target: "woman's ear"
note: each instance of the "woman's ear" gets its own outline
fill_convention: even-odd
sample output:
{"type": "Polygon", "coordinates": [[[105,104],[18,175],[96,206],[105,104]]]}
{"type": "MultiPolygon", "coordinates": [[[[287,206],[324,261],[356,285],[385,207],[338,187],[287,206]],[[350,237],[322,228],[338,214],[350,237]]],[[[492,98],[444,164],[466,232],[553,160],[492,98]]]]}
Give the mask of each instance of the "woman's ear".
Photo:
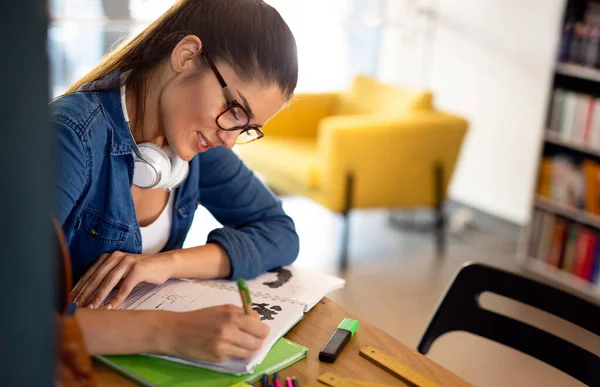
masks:
{"type": "Polygon", "coordinates": [[[202,48],[202,42],[196,35],[188,35],[181,39],[180,41],[173,50],[171,56],[171,67],[177,74],[187,70],[191,70],[195,68],[195,64],[194,61],[198,55],[200,55],[202,48]]]}

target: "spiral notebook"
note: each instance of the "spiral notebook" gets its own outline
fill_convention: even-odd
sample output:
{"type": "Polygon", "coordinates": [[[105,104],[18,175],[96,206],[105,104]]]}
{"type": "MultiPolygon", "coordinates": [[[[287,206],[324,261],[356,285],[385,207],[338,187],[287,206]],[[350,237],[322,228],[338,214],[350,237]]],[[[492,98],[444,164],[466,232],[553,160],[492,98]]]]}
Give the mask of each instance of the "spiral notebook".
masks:
{"type": "MultiPolygon", "coordinates": [[[[147,354],[175,362],[221,372],[239,375],[252,373],[264,359],[274,344],[302,319],[304,315],[329,292],[344,287],[345,280],[304,268],[290,266],[279,268],[246,282],[252,295],[252,307],[261,316],[261,320],[269,326],[270,334],[265,340],[261,349],[249,360],[234,359],[219,363],[200,361],[158,354],[147,354]]],[[[172,279],[161,285],[142,284],[136,287],[119,308],[137,310],[165,310],[183,312],[225,304],[242,305],[236,282],[222,280],[212,281],[177,280],[172,279]]]]}

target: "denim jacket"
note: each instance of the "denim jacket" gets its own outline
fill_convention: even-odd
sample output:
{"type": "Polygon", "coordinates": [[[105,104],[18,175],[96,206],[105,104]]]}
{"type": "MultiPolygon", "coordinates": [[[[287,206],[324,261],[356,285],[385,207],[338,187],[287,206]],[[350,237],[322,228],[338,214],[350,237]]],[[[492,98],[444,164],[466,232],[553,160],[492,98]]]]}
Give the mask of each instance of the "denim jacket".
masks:
{"type": "MultiPolygon", "coordinates": [[[[140,254],[142,248],[141,233],[136,217],[131,191],[133,175],[133,158],[129,129],[123,117],[117,71],[75,93],[60,97],[50,103],[51,126],[56,135],[56,197],[55,216],[62,225],[71,255],[74,281],[78,280],[103,253],[118,251],[140,254]]],[[[196,155],[189,163],[190,169],[188,178],[176,189],[171,233],[163,252],[181,248],[191,225],[198,204],[207,208],[224,227],[213,230],[208,236],[207,243],[216,243],[222,246],[230,258],[232,269],[230,278],[252,278],[275,267],[291,264],[297,258],[299,243],[293,220],[284,213],[280,201],[262,184],[233,151],[220,147],[196,155]]]]}

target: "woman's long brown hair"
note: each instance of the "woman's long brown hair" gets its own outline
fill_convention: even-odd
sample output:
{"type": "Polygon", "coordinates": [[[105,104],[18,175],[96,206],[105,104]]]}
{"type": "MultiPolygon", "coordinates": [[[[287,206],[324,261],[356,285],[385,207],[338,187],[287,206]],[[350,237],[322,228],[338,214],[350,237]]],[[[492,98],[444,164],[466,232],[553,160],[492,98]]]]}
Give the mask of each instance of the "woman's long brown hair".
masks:
{"type": "MultiPolygon", "coordinates": [[[[161,62],[169,56],[179,41],[186,35],[197,35],[203,43],[203,50],[207,50],[215,62],[220,62],[230,65],[243,81],[257,81],[267,84],[276,84],[288,99],[296,88],[298,73],[297,49],[294,36],[280,15],[274,8],[260,0],[181,0],[139,34],[127,40],[104,57],[98,65],[71,86],[65,93],[68,94],[76,91],[82,86],[102,78],[115,70],[128,71],[127,88],[133,90],[136,101],[143,101],[147,87],[147,75],[161,62]]],[[[136,126],[142,123],[144,103],[137,103],[135,112],[136,126]]],[[[203,67],[198,55],[198,68],[203,67]]]]}

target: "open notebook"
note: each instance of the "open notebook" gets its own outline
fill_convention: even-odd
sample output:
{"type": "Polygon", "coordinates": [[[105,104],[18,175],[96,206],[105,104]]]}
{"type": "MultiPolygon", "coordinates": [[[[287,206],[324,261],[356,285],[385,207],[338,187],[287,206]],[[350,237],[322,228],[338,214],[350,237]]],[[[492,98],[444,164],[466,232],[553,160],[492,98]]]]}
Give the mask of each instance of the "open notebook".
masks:
{"type": "MultiPolygon", "coordinates": [[[[251,280],[247,281],[252,297],[253,308],[269,326],[270,332],[261,349],[250,360],[231,360],[219,363],[198,361],[176,357],[152,354],[167,360],[221,372],[239,375],[252,373],[265,357],[273,345],[293,327],[304,315],[309,310],[328,293],[344,286],[345,280],[307,269],[291,266],[280,268],[251,280]]],[[[242,305],[236,282],[222,280],[212,281],[176,280],[172,279],[161,285],[152,285],[146,284],[137,286],[119,308],[121,309],[187,311],[227,304],[242,305]]]]}

